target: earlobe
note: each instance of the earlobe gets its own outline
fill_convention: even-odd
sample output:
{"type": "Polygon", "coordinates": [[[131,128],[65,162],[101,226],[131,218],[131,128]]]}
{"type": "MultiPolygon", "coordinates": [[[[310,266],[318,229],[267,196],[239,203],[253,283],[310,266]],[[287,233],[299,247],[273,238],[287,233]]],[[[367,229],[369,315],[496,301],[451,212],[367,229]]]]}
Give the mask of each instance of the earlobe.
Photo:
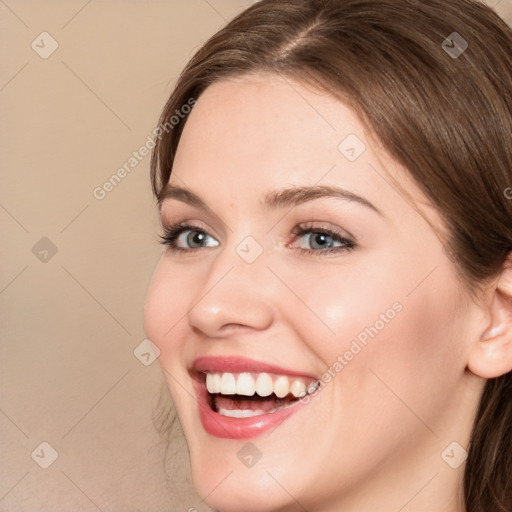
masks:
{"type": "Polygon", "coordinates": [[[492,296],[489,306],[491,321],[471,348],[468,360],[468,369],[474,374],[487,379],[495,378],[512,371],[512,251],[507,257],[502,267],[502,271],[497,282],[491,291],[492,296]]]}

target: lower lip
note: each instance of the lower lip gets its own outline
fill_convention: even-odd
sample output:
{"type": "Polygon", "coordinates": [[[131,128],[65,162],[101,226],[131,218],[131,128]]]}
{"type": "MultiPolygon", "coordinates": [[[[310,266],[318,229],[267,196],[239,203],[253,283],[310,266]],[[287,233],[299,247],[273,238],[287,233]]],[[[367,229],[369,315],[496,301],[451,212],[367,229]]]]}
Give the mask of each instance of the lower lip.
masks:
{"type": "Polygon", "coordinates": [[[256,437],[264,433],[275,429],[288,418],[297,412],[306,405],[299,401],[292,405],[274,412],[246,418],[235,418],[222,415],[212,410],[207,401],[207,391],[204,385],[198,382],[194,382],[198,399],[200,420],[205,430],[212,435],[220,438],[239,439],[244,439],[256,437]]]}

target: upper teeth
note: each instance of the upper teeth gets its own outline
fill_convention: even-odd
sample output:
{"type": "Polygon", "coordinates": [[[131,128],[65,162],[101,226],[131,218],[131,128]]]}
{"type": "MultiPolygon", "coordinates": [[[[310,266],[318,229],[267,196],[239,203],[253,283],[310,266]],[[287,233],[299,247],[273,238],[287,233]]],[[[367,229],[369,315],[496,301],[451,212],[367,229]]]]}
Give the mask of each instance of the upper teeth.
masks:
{"type": "Polygon", "coordinates": [[[308,388],[304,379],[297,377],[278,376],[273,379],[271,375],[267,373],[252,374],[247,372],[236,374],[225,372],[223,373],[208,373],[206,376],[206,387],[210,393],[219,393],[225,395],[231,395],[235,394],[247,396],[253,396],[255,393],[262,397],[266,397],[274,393],[278,398],[282,398],[290,393],[295,397],[302,397],[307,393],[311,393],[316,389],[318,382],[311,384],[308,388]]]}

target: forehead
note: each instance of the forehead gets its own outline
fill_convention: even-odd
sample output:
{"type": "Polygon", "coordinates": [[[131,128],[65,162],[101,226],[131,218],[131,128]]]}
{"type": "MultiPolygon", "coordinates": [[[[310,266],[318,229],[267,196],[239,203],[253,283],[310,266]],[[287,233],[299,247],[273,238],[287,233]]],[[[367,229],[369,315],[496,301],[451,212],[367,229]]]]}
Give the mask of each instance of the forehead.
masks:
{"type": "Polygon", "coordinates": [[[191,188],[207,197],[213,186],[226,186],[225,196],[250,201],[255,195],[292,185],[324,184],[341,186],[367,198],[384,212],[391,204],[399,210],[398,214],[409,214],[413,205],[421,204],[430,208],[431,204],[413,181],[406,170],[390,157],[374,136],[366,130],[351,106],[325,93],[283,76],[262,73],[218,81],[207,88],[199,98],[185,125],[175,159],[170,183],[191,188]],[[402,191],[393,184],[393,180],[397,181],[402,191]]]}
{"type": "Polygon", "coordinates": [[[276,75],[252,75],[239,78],[219,81],[207,88],[199,98],[186,123],[178,148],[174,164],[174,170],[187,173],[188,177],[198,184],[206,178],[213,180],[228,179],[232,186],[241,181],[248,186],[259,186],[262,180],[269,184],[281,184],[296,180],[316,182],[334,166],[349,179],[356,166],[341,160],[338,146],[345,135],[358,133],[361,140],[365,138],[361,127],[349,108],[320,92],[307,89],[302,85],[276,75]]]}
{"type": "Polygon", "coordinates": [[[186,124],[180,145],[182,150],[192,138],[194,144],[201,143],[202,152],[194,151],[194,156],[202,159],[207,151],[231,159],[237,157],[258,155],[258,161],[253,161],[255,167],[268,157],[273,161],[287,161],[291,164],[310,158],[333,161],[339,156],[338,147],[342,133],[358,134],[360,140],[365,138],[362,127],[351,110],[341,103],[323,93],[308,88],[289,79],[273,74],[260,74],[219,81],[208,87],[200,97],[186,124]]]}

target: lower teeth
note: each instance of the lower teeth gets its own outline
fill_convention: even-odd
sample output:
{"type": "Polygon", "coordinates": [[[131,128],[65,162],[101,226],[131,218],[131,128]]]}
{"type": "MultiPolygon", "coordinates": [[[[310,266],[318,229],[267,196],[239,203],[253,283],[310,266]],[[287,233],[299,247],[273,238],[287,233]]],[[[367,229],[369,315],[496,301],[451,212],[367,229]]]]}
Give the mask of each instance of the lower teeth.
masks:
{"type": "Polygon", "coordinates": [[[229,417],[240,418],[244,418],[262,415],[266,414],[270,414],[285,408],[292,406],[297,403],[295,400],[294,402],[281,406],[275,408],[268,411],[247,409],[227,409],[219,408],[218,414],[229,417]]]}
{"type": "Polygon", "coordinates": [[[218,413],[224,416],[238,418],[242,418],[256,416],[260,415],[265,414],[264,411],[260,410],[235,409],[230,410],[226,409],[219,409],[218,413]]]}

